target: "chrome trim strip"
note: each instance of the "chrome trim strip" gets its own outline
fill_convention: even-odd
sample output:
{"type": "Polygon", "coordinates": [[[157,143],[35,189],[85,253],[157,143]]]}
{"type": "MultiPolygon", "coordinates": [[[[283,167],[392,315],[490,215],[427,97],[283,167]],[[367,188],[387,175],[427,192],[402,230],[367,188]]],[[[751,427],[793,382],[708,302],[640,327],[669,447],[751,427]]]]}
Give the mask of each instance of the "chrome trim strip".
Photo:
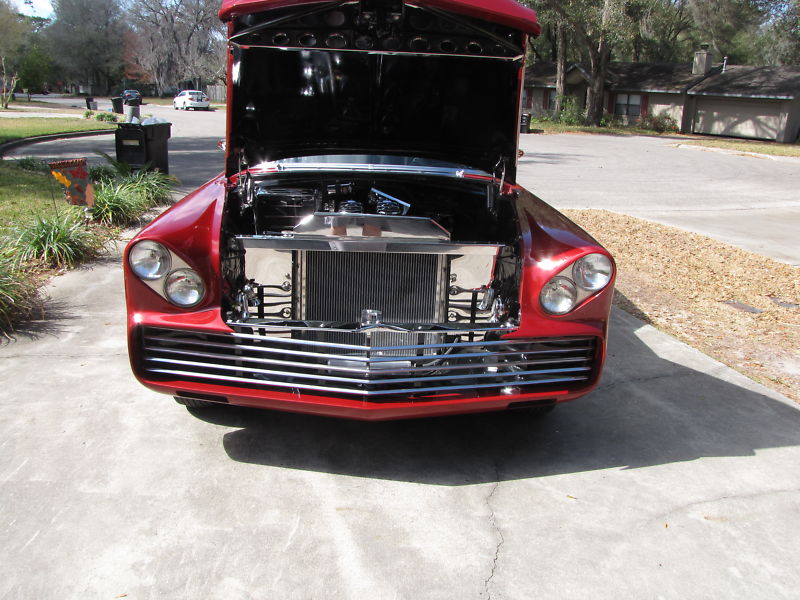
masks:
{"type": "Polygon", "coordinates": [[[462,178],[466,175],[477,177],[486,177],[491,175],[481,170],[458,167],[424,167],[394,164],[343,163],[309,162],[291,162],[279,159],[279,160],[258,164],[250,167],[249,172],[254,175],[268,174],[272,172],[298,172],[309,171],[316,173],[323,171],[336,171],[380,173],[396,173],[441,176],[456,178],[462,178]]]}
{"type": "Polygon", "coordinates": [[[436,324],[408,324],[380,323],[379,325],[361,326],[357,323],[322,325],[322,322],[308,321],[303,322],[293,321],[261,321],[254,319],[247,322],[235,321],[226,322],[228,326],[246,328],[291,331],[315,331],[361,333],[368,331],[389,331],[421,334],[434,333],[459,336],[473,334],[483,334],[493,332],[500,332],[511,333],[517,330],[502,326],[475,327],[471,324],[446,323],[436,324]],[[320,323],[316,326],[310,323],[320,323]]]}
{"type": "MultiPolygon", "coordinates": [[[[195,340],[170,338],[166,338],[158,336],[145,336],[145,340],[163,341],[195,346],[223,348],[234,351],[240,351],[245,350],[267,354],[272,353],[282,355],[338,360],[346,359],[351,362],[373,363],[394,362],[402,360],[433,360],[432,356],[421,357],[417,355],[381,357],[319,353],[288,349],[259,346],[226,344],[195,340]]],[[[458,358],[504,357],[523,354],[529,355],[542,354],[559,354],[573,352],[584,352],[593,350],[592,345],[559,349],[535,350],[517,350],[493,352],[478,352],[458,353],[458,358]]],[[[448,358],[448,354],[441,354],[440,358],[448,358]]],[[[326,347],[332,344],[318,344],[326,347]]],[[[473,346],[481,346],[481,343],[477,343],[473,346]]]]}
{"type": "MultiPolygon", "coordinates": [[[[256,384],[268,387],[280,387],[301,390],[305,390],[351,394],[365,397],[391,395],[405,395],[425,393],[482,389],[498,387],[497,383],[417,388],[411,388],[386,391],[376,391],[308,385],[298,385],[293,383],[261,381],[256,379],[249,379],[219,375],[214,375],[162,369],[155,369],[149,372],[184,377],[192,377],[249,384],[256,384]]],[[[587,381],[587,377],[565,377],[542,380],[514,382],[513,386],[520,387],[530,385],[541,385],[587,381]]]]}
{"type": "Polygon", "coordinates": [[[470,244],[431,240],[420,241],[414,238],[395,238],[343,237],[304,235],[290,236],[235,236],[245,249],[269,249],[281,251],[294,251],[298,250],[348,252],[375,252],[462,255],[496,255],[503,246],[499,244],[470,244]]]}
{"type": "MultiPolygon", "coordinates": [[[[147,357],[146,361],[156,363],[164,363],[189,367],[202,367],[226,371],[246,372],[258,375],[275,376],[283,378],[292,378],[318,380],[363,385],[388,385],[404,383],[416,383],[430,381],[470,380],[491,378],[497,380],[511,378],[515,384],[517,377],[566,373],[578,373],[591,371],[591,367],[573,367],[562,369],[546,369],[530,371],[489,372],[458,375],[438,375],[434,376],[403,378],[381,378],[377,380],[358,378],[332,376],[319,373],[305,373],[278,371],[254,368],[244,368],[240,365],[225,365],[163,358],[147,357]]],[[[503,385],[507,382],[497,381],[495,385],[503,385]]],[[[380,370],[375,373],[380,375],[380,370]]],[[[233,356],[230,360],[236,360],[233,356]]]]}

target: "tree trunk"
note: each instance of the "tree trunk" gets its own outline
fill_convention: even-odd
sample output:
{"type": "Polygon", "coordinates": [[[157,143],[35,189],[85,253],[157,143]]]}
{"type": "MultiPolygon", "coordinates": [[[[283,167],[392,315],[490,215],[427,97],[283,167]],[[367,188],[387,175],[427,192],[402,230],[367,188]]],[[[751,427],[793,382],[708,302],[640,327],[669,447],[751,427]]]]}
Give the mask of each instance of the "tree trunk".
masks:
{"type": "Polygon", "coordinates": [[[565,82],[566,60],[567,47],[566,40],[566,26],[563,22],[558,22],[556,32],[557,41],[556,64],[556,89],[554,110],[554,114],[557,118],[561,111],[563,98],[565,94],[565,82]]]}
{"type": "Polygon", "coordinates": [[[595,126],[599,126],[603,115],[604,105],[605,80],[607,72],[607,65],[609,56],[609,52],[603,39],[598,46],[598,52],[594,52],[590,53],[590,68],[591,70],[587,101],[587,124],[595,126]]]}
{"type": "Polygon", "coordinates": [[[588,92],[586,118],[587,124],[594,126],[599,126],[603,115],[605,81],[610,50],[608,46],[606,30],[611,16],[612,0],[605,0],[602,16],[600,36],[596,46],[589,46],[591,77],[588,92]]]}

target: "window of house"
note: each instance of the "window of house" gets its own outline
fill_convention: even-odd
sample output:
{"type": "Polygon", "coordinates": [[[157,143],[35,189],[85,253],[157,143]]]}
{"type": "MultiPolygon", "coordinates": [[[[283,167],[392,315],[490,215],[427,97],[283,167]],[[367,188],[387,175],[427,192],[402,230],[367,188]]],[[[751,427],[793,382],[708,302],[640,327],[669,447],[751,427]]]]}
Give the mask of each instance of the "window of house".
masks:
{"type": "Polygon", "coordinates": [[[556,89],[545,89],[543,92],[543,110],[555,110],[556,89]]]}
{"type": "Polygon", "coordinates": [[[614,112],[615,115],[624,115],[637,117],[641,115],[642,96],[638,94],[617,94],[616,97],[614,112]]]}

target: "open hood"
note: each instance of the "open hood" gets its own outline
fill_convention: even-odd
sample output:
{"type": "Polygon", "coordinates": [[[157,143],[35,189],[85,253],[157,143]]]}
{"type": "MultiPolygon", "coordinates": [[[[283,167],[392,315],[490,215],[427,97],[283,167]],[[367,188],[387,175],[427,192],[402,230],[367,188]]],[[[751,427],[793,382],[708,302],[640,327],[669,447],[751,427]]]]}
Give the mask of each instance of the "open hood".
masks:
{"type": "Polygon", "coordinates": [[[397,0],[367,0],[343,2],[302,2],[295,0],[224,3],[221,15],[232,20],[229,29],[231,49],[228,160],[228,175],[245,167],[290,157],[331,154],[390,155],[436,159],[480,170],[514,182],[519,125],[519,105],[527,32],[539,32],[534,13],[512,1],[492,2],[443,0],[408,2],[397,0]],[[244,13],[248,7],[262,12],[244,13]]]}

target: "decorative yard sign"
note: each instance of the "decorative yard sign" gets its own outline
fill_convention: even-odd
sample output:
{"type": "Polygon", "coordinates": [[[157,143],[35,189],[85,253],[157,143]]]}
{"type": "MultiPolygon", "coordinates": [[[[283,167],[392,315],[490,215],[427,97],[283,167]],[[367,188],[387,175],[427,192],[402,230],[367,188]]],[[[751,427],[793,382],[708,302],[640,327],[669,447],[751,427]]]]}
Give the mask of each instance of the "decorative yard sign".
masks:
{"type": "Polygon", "coordinates": [[[66,199],[70,204],[75,205],[92,206],[94,202],[94,192],[89,177],[86,158],[73,159],[48,163],[54,178],[63,186],[66,199]]]}

